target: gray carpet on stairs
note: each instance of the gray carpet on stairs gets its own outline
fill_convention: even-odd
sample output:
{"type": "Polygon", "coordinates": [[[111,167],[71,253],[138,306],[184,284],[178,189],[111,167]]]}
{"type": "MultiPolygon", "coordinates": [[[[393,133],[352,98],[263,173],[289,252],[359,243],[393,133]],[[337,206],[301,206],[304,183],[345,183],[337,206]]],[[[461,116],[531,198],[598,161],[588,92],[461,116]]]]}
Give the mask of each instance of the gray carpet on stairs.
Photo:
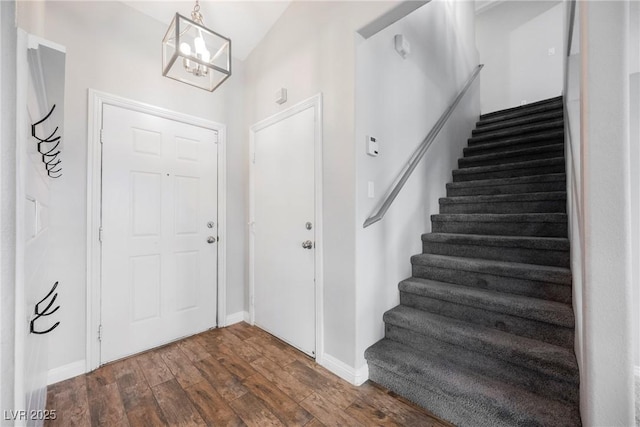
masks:
{"type": "Polygon", "coordinates": [[[399,283],[400,305],[384,313],[385,337],[365,351],[371,379],[459,426],[580,426],[579,401],[579,373],[573,349],[574,333],[566,207],[566,177],[564,169],[562,97],[558,97],[528,105],[482,115],[447,188],[447,197],[440,199],[440,213],[432,216],[432,232],[422,235],[423,253],[411,257],[412,277],[399,283]]]}

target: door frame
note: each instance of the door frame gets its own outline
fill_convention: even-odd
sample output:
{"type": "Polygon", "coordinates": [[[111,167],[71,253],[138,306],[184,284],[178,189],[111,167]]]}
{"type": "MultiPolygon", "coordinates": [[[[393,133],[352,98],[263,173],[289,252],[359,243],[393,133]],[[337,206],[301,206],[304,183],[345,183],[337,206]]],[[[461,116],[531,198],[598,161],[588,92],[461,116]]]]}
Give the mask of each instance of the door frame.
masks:
{"type": "Polygon", "coordinates": [[[101,285],[102,253],[99,238],[99,231],[101,224],[102,198],[102,164],[101,133],[104,105],[114,106],[216,131],[218,135],[218,157],[217,161],[218,185],[218,235],[219,239],[217,254],[217,327],[226,326],[226,201],[226,125],[205,119],[177,112],[110,94],[92,89],[88,89],[88,136],[87,159],[87,227],[86,326],[86,373],[100,367],[100,353],[99,330],[101,318],[101,285]]]}
{"type": "Polygon", "coordinates": [[[316,363],[321,364],[324,352],[323,315],[323,225],[322,180],[323,176],[322,161],[322,129],[323,125],[322,112],[322,92],[313,96],[267,118],[256,123],[250,129],[250,157],[249,164],[250,180],[249,197],[250,201],[249,242],[249,306],[250,324],[255,324],[255,239],[254,227],[255,219],[255,136],[257,132],[312,107],[315,115],[314,144],[314,175],[315,227],[316,231],[315,248],[315,338],[316,345],[315,352],[316,363]]]}

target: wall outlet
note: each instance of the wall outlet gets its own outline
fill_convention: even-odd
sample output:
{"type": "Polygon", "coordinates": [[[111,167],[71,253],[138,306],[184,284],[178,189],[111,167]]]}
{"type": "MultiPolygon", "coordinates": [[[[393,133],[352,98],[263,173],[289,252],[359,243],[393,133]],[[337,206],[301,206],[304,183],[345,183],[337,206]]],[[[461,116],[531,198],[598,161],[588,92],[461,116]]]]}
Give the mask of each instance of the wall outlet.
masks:
{"type": "Polygon", "coordinates": [[[552,56],[556,54],[556,50],[555,47],[550,47],[548,50],[548,56],[552,56]]]}

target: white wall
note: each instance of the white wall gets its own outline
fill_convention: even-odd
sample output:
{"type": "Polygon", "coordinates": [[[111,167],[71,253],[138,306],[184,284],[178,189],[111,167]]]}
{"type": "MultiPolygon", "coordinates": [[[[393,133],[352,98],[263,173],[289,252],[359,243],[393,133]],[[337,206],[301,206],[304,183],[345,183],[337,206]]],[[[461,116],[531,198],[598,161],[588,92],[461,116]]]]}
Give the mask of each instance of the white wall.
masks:
{"type": "Polygon", "coordinates": [[[245,93],[246,129],[253,124],[320,92],[323,94],[323,164],[324,288],[324,352],[352,368],[355,361],[355,205],[354,90],[355,66],[355,31],[392,8],[395,2],[298,2],[294,1],[247,59],[245,93]],[[275,103],[275,92],[282,87],[287,88],[289,101],[281,106],[275,103]]]}
{"type": "Polygon", "coordinates": [[[631,185],[630,135],[634,126],[629,116],[631,111],[629,54],[628,47],[638,40],[629,30],[630,2],[579,2],[576,25],[580,35],[579,49],[572,48],[573,55],[568,59],[568,116],[572,123],[571,139],[572,149],[568,151],[568,163],[570,231],[574,285],[574,309],[576,316],[576,346],[581,378],[581,412],[583,425],[633,425],[633,354],[638,337],[633,335],[632,314],[632,268],[631,185]]]}
{"type": "Polygon", "coordinates": [[[636,368],[636,374],[640,374],[640,3],[632,2],[629,7],[629,41],[628,50],[629,60],[628,64],[630,80],[629,85],[629,93],[630,146],[630,153],[631,191],[630,197],[631,203],[632,255],[633,314],[633,336],[637,339],[634,351],[634,364],[636,368]]]}
{"type": "Polygon", "coordinates": [[[234,61],[234,74],[220,89],[211,93],[162,77],[160,70],[161,58],[161,42],[166,26],[119,2],[37,2],[19,1],[18,6],[18,22],[25,30],[67,47],[66,70],[64,148],[61,155],[64,175],[58,181],[51,208],[52,240],[61,243],[52,260],[59,267],[55,274],[60,283],[58,300],[62,306],[58,314],[61,324],[51,335],[50,368],[58,379],[75,374],[85,357],[86,262],[87,89],[91,88],[138,101],[227,124],[227,181],[228,185],[227,218],[228,253],[227,258],[227,314],[244,310],[245,254],[245,155],[242,143],[242,63],[234,61]]]}
{"type": "Polygon", "coordinates": [[[481,82],[481,105],[482,113],[490,112],[557,96],[561,94],[563,81],[563,38],[563,2],[557,1],[506,1],[479,14],[476,23],[476,34],[481,63],[485,64],[481,82]],[[555,55],[549,55],[549,48],[555,48],[555,55]]]}
{"type": "Polygon", "coordinates": [[[447,0],[434,0],[358,45],[356,69],[356,228],[357,232],[356,271],[357,342],[356,353],[356,367],[365,366],[364,350],[384,336],[383,313],[399,303],[398,282],[411,276],[410,256],[421,252],[421,234],[431,230],[430,215],[439,212],[438,197],[445,197],[445,184],[452,179],[451,171],[457,167],[457,162],[479,115],[479,82],[474,83],[382,221],[363,229],[364,220],[379,206],[411,155],[455,97],[479,62],[475,42],[473,2],[458,2],[447,0]],[[394,49],[394,34],[403,34],[411,44],[411,54],[404,60],[394,49]],[[367,134],[376,137],[380,145],[380,156],[372,157],[365,153],[365,142],[367,134]],[[374,182],[375,198],[368,198],[368,181],[374,182]]]}
{"type": "MultiPolygon", "coordinates": [[[[15,241],[16,231],[15,227],[16,153],[16,117],[15,113],[16,95],[16,47],[17,37],[15,25],[15,3],[2,1],[0,5],[0,73],[0,109],[2,113],[0,117],[0,309],[0,410],[15,409],[14,397],[15,299],[15,241]]],[[[0,425],[7,426],[12,423],[2,417],[0,425]]]]}

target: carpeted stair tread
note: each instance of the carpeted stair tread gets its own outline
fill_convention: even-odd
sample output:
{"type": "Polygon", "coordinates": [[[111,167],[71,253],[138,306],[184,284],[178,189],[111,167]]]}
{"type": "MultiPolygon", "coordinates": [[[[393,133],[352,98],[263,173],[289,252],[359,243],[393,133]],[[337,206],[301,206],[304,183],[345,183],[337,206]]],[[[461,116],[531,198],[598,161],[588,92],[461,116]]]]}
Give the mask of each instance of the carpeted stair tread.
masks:
{"type": "Polygon", "coordinates": [[[483,121],[481,120],[476,123],[476,128],[471,132],[474,136],[482,134],[486,132],[536,123],[544,121],[560,119],[563,118],[564,111],[563,111],[562,107],[538,113],[534,113],[509,119],[505,119],[497,121],[483,121]]]}
{"type": "Polygon", "coordinates": [[[455,256],[469,258],[477,258],[562,267],[570,267],[569,241],[565,238],[552,237],[489,235],[457,233],[442,233],[435,232],[422,235],[422,253],[455,256]]]}
{"type": "Polygon", "coordinates": [[[564,129],[556,129],[550,131],[516,137],[493,142],[487,142],[480,144],[466,146],[463,150],[464,158],[469,157],[496,152],[500,152],[546,145],[557,144],[563,145],[564,133],[564,129]]]}
{"type": "Polygon", "coordinates": [[[556,191],[566,191],[566,173],[556,173],[554,174],[534,175],[518,177],[505,178],[452,182],[446,184],[447,194],[448,197],[471,195],[512,194],[535,192],[556,191]]]}
{"type": "Polygon", "coordinates": [[[542,173],[563,173],[565,170],[565,162],[564,157],[555,157],[546,159],[507,163],[495,165],[470,167],[453,170],[452,174],[454,182],[482,179],[501,178],[508,178],[522,176],[540,175],[542,173]]]}
{"type": "Polygon", "coordinates": [[[559,157],[564,154],[564,146],[560,144],[552,144],[548,145],[528,148],[520,148],[512,150],[461,158],[458,161],[459,168],[463,168],[477,166],[484,166],[503,163],[512,163],[520,161],[537,160],[548,158],[559,157]]]}
{"type": "Polygon", "coordinates": [[[511,194],[468,196],[445,197],[439,199],[440,213],[528,213],[561,212],[566,212],[566,191],[511,194]]]}
{"type": "Polygon", "coordinates": [[[442,255],[425,253],[413,256],[411,260],[411,269],[413,277],[428,279],[471,287],[492,290],[505,293],[555,301],[570,304],[572,299],[571,277],[566,267],[558,267],[511,261],[503,261],[495,259],[470,258],[448,254],[442,255]]]}
{"type": "MultiPolygon", "coordinates": [[[[575,344],[574,328],[556,324],[552,322],[542,321],[519,315],[502,312],[496,302],[475,299],[471,296],[467,295],[459,300],[450,299],[446,288],[439,293],[437,289],[429,288],[430,293],[423,295],[416,293],[400,291],[400,305],[478,325],[499,330],[508,333],[544,342],[573,350],[575,344]]],[[[385,327],[386,336],[401,342],[411,342],[411,346],[426,345],[424,336],[414,336],[408,340],[402,337],[408,334],[395,329],[388,323],[385,327]]],[[[484,289],[433,280],[433,282],[456,287],[460,286],[462,290],[473,289],[480,291],[484,289]]],[[[557,302],[570,308],[570,299],[557,302]]],[[[538,301],[552,301],[545,298],[526,297],[538,301]]],[[[493,293],[511,295],[500,291],[489,291],[493,293]]],[[[438,345],[442,346],[442,342],[438,341],[438,345]]],[[[414,278],[414,280],[426,280],[414,278]]],[[[493,374],[498,375],[498,371],[493,374]]]]}
{"type": "Polygon", "coordinates": [[[507,120],[514,117],[533,114],[545,111],[558,109],[563,107],[562,100],[562,96],[554,98],[539,101],[520,106],[505,109],[483,114],[479,118],[481,122],[487,123],[493,121],[507,120]]]}
{"type": "Polygon", "coordinates": [[[526,193],[522,194],[483,195],[473,196],[444,197],[439,199],[440,205],[453,204],[486,203],[517,202],[521,202],[543,200],[566,200],[566,191],[556,191],[554,192],[526,193]]]}
{"type": "Polygon", "coordinates": [[[429,266],[461,271],[490,274],[496,276],[515,278],[551,283],[562,285],[571,286],[571,274],[568,268],[530,264],[480,259],[428,254],[418,254],[411,257],[411,265],[429,266]]]}
{"type": "Polygon", "coordinates": [[[472,136],[468,141],[470,145],[500,140],[524,135],[537,133],[557,129],[561,129],[564,127],[564,123],[563,119],[558,119],[554,120],[537,123],[529,124],[512,128],[501,129],[472,136]]]}
{"type": "Polygon", "coordinates": [[[568,237],[567,217],[565,213],[525,213],[523,214],[435,214],[431,216],[433,232],[460,234],[505,235],[513,235],[547,237],[568,237]]]}
{"type": "Polygon", "coordinates": [[[439,221],[464,222],[494,222],[498,223],[505,222],[511,222],[528,223],[532,222],[549,223],[566,223],[567,219],[567,215],[564,213],[527,213],[525,214],[434,214],[431,216],[432,220],[439,221]]]}
{"type": "MultiPolygon", "coordinates": [[[[455,319],[400,305],[386,312],[383,317],[385,323],[414,331],[426,336],[484,354],[489,354],[494,358],[544,374],[559,379],[577,384],[579,380],[577,363],[573,351],[562,347],[500,331],[495,329],[477,325],[455,319]]],[[[410,346],[412,343],[403,343],[410,346]]]]}
{"type": "Polygon", "coordinates": [[[399,283],[399,291],[456,303],[472,307],[476,307],[497,313],[501,313],[570,328],[574,328],[574,318],[571,306],[557,302],[503,293],[489,290],[474,288],[426,279],[415,278],[411,277],[399,283]]]}
{"type": "Polygon", "coordinates": [[[429,409],[439,416],[452,422],[461,427],[503,427],[519,425],[524,426],[572,426],[579,425],[579,415],[575,406],[540,396],[494,379],[482,377],[436,356],[430,357],[428,352],[415,350],[400,343],[387,339],[383,339],[369,348],[364,354],[370,365],[371,379],[406,397],[410,400],[429,409]]]}
{"type": "Polygon", "coordinates": [[[477,235],[469,234],[433,233],[424,233],[421,238],[423,242],[436,242],[454,244],[476,245],[484,247],[491,246],[515,248],[525,248],[558,251],[569,251],[569,240],[566,238],[544,237],[522,236],[477,235]]]}
{"type": "Polygon", "coordinates": [[[391,324],[385,324],[385,338],[400,343],[415,350],[424,352],[429,358],[445,360],[449,364],[468,373],[510,384],[538,395],[565,402],[575,403],[579,402],[578,390],[574,383],[541,375],[537,372],[493,357],[489,354],[484,354],[426,336],[414,331],[391,324]]]}

